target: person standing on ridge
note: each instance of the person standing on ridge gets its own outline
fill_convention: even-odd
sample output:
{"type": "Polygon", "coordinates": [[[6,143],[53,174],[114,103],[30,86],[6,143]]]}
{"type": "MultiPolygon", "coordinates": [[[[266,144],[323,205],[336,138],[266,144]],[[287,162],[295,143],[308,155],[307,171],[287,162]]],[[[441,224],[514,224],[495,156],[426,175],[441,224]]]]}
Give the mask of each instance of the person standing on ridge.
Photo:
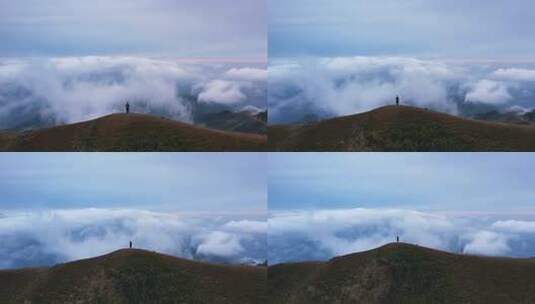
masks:
{"type": "Polygon", "coordinates": [[[399,96],[396,96],[395,103],[396,101],[396,106],[399,106],[399,96]]]}
{"type": "Polygon", "coordinates": [[[130,113],[129,112],[130,106],[128,102],[128,100],[125,105],[126,114],[130,113]]]}
{"type": "Polygon", "coordinates": [[[396,242],[399,243],[399,236],[396,236],[396,242]]]}
{"type": "Polygon", "coordinates": [[[132,249],[132,241],[129,241],[129,248],[132,249]]]}

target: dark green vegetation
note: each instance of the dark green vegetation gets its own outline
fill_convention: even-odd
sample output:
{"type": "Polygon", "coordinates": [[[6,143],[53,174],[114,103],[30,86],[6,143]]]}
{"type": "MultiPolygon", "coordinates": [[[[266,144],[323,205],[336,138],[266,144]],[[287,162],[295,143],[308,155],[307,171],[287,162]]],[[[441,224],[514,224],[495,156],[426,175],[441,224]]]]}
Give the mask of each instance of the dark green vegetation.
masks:
{"type": "Polygon", "coordinates": [[[197,119],[199,124],[208,128],[222,130],[226,131],[259,134],[265,134],[267,131],[266,120],[267,116],[267,112],[261,112],[257,114],[253,114],[247,111],[237,112],[223,111],[221,112],[206,114],[197,119]]]}
{"type": "Polygon", "coordinates": [[[308,124],[284,125],[278,125],[270,126],[268,132],[268,145],[270,150],[279,151],[535,151],[535,126],[482,121],[462,118],[418,108],[403,106],[386,106],[369,112],[330,119],[308,124]]]}
{"type": "Polygon", "coordinates": [[[262,135],[222,131],[195,126],[163,118],[140,114],[113,114],[93,120],[79,123],[16,133],[0,133],[0,150],[5,151],[261,151],[266,149],[266,136],[262,135]]]}
{"type": "Polygon", "coordinates": [[[479,303],[484,304],[535,303],[535,259],[518,259],[457,255],[408,244],[394,243],[370,251],[338,257],[326,262],[307,262],[270,266],[268,270],[268,293],[270,303],[292,304],[307,303],[336,303],[340,304],[351,303],[389,304],[394,303],[479,303]]]}
{"type": "Polygon", "coordinates": [[[219,265],[192,261],[141,250],[130,249],[117,251],[104,256],[62,264],[49,268],[10,270],[0,271],[0,303],[81,303],[189,303],[266,303],[266,267],[219,265]]]}
{"type": "Polygon", "coordinates": [[[519,124],[526,125],[535,124],[535,110],[530,111],[525,113],[511,112],[500,112],[496,110],[489,111],[473,115],[475,119],[501,122],[519,124]]]}

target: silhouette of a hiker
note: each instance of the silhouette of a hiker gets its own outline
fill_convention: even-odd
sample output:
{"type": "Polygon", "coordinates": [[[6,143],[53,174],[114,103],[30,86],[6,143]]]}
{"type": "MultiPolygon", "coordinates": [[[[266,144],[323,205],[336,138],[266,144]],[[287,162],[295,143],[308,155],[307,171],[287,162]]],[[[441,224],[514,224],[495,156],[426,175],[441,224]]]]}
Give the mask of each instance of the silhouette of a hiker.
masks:
{"type": "Polygon", "coordinates": [[[126,102],[125,106],[126,114],[128,114],[130,109],[130,106],[128,102],[126,102]]]}
{"type": "Polygon", "coordinates": [[[130,241],[129,243],[129,247],[131,250],[132,246],[132,241],[130,241]]]}
{"type": "Polygon", "coordinates": [[[399,243],[399,236],[396,236],[396,242],[399,243]]]}
{"type": "Polygon", "coordinates": [[[396,101],[396,106],[399,106],[399,96],[396,96],[395,103],[396,101]]]}

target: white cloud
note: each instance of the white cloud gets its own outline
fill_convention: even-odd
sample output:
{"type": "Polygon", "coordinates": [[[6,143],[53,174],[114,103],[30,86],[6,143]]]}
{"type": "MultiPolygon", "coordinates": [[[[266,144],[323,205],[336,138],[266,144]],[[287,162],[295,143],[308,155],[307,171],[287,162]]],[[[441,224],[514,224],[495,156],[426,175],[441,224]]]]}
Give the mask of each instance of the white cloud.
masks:
{"type": "Polygon", "coordinates": [[[202,242],[197,248],[197,253],[207,255],[213,255],[217,256],[230,257],[235,256],[241,253],[244,249],[240,243],[240,241],[237,236],[224,232],[218,231],[214,231],[205,236],[202,242]]]}
{"type": "Polygon", "coordinates": [[[246,233],[252,233],[263,234],[267,233],[267,222],[257,221],[245,220],[242,220],[238,221],[231,221],[226,224],[222,227],[230,231],[234,231],[246,233]]]}
{"type": "Polygon", "coordinates": [[[371,249],[393,241],[397,235],[404,241],[439,248],[446,249],[448,242],[452,240],[456,229],[454,225],[445,218],[440,216],[407,210],[387,209],[364,209],[358,208],[354,209],[324,210],[283,213],[276,213],[269,221],[269,236],[275,236],[287,233],[297,233],[307,238],[315,240],[321,248],[326,249],[334,255],[341,255],[353,252],[371,249]],[[368,231],[362,236],[346,234],[345,231],[360,231],[368,231]]]}
{"type": "Polygon", "coordinates": [[[535,81],[535,70],[526,69],[518,68],[507,68],[503,69],[499,69],[492,73],[493,78],[497,79],[513,81],[535,81]]]}
{"type": "Polygon", "coordinates": [[[216,79],[209,82],[204,85],[202,90],[197,99],[201,102],[211,102],[225,104],[236,104],[242,102],[246,97],[242,90],[240,84],[232,81],[216,79]]]}
{"type": "Polygon", "coordinates": [[[508,254],[511,250],[507,243],[509,239],[504,235],[490,231],[479,231],[469,237],[469,241],[464,248],[464,252],[471,254],[494,255],[503,255],[508,254]]]}
{"type": "Polygon", "coordinates": [[[367,111],[381,106],[394,104],[395,96],[400,95],[402,104],[406,104],[456,115],[463,115],[463,108],[459,106],[466,102],[487,104],[499,107],[517,105],[526,106],[526,101],[535,98],[534,88],[527,82],[533,79],[534,70],[522,69],[505,69],[490,65],[461,62],[445,62],[404,57],[387,57],[358,56],[352,57],[303,58],[295,59],[276,59],[271,62],[269,68],[269,93],[268,97],[271,122],[285,122],[302,119],[306,114],[314,113],[323,116],[336,116],[352,114],[367,111]]]}
{"type": "Polygon", "coordinates": [[[519,233],[535,233],[535,222],[533,221],[505,220],[507,221],[498,221],[493,224],[492,227],[497,230],[506,232],[519,233]]]}
{"type": "MultiPolygon", "coordinates": [[[[150,106],[166,109],[176,118],[185,121],[191,121],[189,110],[177,96],[177,81],[195,78],[195,75],[177,66],[173,63],[143,58],[123,57],[72,57],[70,58],[54,58],[47,60],[39,60],[26,62],[24,68],[14,75],[0,79],[0,83],[11,83],[19,86],[29,91],[30,95],[25,98],[40,108],[39,114],[44,118],[49,117],[59,122],[71,123],[96,117],[122,110],[122,106],[126,100],[138,100],[149,101],[150,106]]],[[[21,100],[11,99],[6,91],[5,99],[15,107],[21,104],[21,100]]],[[[8,110],[6,115],[10,114],[8,110]]]]}
{"type": "Polygon", "coordinates": [[[502,82],[485,79],[479,81],[470,87],[469,91],[466,96],[465,100],[468,102],[475,102],[491,104],[502,104],[508,102],[513,98],[509,92],[509,88],[507,84],[502,82]]]}
{"type": "Polygon", "coordinates": [[[114,56],[88,56],[39,59],[0,59],[0,128],[10,128],[25,124],[30,124],[38,118],[51,121],[55,124],[70,123],[91,119],[115,112],[122,112],[124,104],[127,100],[131,103],[135,112],[164,114],[178,120],[192,122],[192,101],[196,100],[233,106],[259,105],[261,99],[257,95],[262,93],[266,83],[258,78],[263,70],[250,67],[230,68],[234,64],[226,63],[191,62],[168,59],[159,59],[140,57],[114,56]],[[229,73],[237,78],[252,77],[251,81],[229,79],[221,80],[229,73]]]}
{"type": "Polygon", "coordinates": [[[137,210],[111,209],[73,209],[26,212],[14,212],[6,211],[0,219],[0,268],[6,268],[63,262],[105,254],[128,246],[128,242],[132,240],[135,247],[151,250],[187,258],[195,258],[194,253],[202,254],[204,259],[210,260],[214,257],[225,257],[230,262],[239,262],[245,260],[265,260],[265,231],[261,227],[267,223],[251,220],[227,220],[201,216],[197,217],[137,210]]]}
{"type": "Polygon", "coordinates": [[[532,111],[532,109],[523,107],[518,105],[513,105],[506,109],[508,113],[509,112],[516,112],[514,113],[524,114],[528,112],[532,111]]]}
{"type": "Polygon", "coordinates": [[[248,68],[233,68],[229,70],[225,73],[225,76],[230,79],[238,80],[251,81],[266,81],[267,79],[267,70],[263,69],[251,68],[246,67],[248,68]]]}
{"type": "Polygon", "coordinates": [[[251,105],[247,105],[240,109],[240,111],[251,112],[249,113],[257,114],[263,111],[265,111],[264,109],[251,105]]]}
{"type": "Polygon", "coordinates": [[[310,211],[281,211],[273,212],[268,221],[269,260],[271,264],[281,262],[313,259],[327,259],[340,255],[372,249],[394,241],[398,235],[401,241],[451,252],[463,252],[469,254],[494,255],[530,256],[535,253],[535,245],[529,237],[521,237],[520,233],[535,233],[535,222],[510,221],[497,221],[465,216],[457,216],[398,209],[374,209],[356,208],[352,209],[318,210],[310,211]]]}
{"type": "Polygon", "coordinates": [[[269,96],[270,109],[274,116],[284,115],[285,107],[292,106],[309,106],[338,115],[345,115],[370,110],[379,106],[392,104],[396,95],[401,96],[402,102],[422,107],[428,107],[453,114],[457,114],[457,106],[450,98],[448,92],[456,79],[461,78],[463,74],[461,69],[438,62],[426,61],[409,58],[393,57],[335,57],[333,58],[307,59],[288,62],[277,62],[269,67],[270,77],[270,92],[269,96]]]}

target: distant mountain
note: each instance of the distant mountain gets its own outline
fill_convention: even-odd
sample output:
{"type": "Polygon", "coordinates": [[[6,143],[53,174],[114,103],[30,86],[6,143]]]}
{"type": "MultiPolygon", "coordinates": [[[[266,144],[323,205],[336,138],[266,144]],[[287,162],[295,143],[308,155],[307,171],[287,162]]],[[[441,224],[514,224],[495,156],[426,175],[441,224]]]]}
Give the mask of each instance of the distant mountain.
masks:
{"type": "Polygon", "coordinates": [[[260,134],[266,134],[267,130],[266,122],[267,112],[252,112],[246,111],[234,112],[227,110],[219,112],[205,114],[196,118],[195,123],[198,125],[213,129],[225,130],[226,131],[247,133],[260,134]]]}
{"type": "Polygon", "coordinates": [[[535,126],[528,126],[485,121],[463,118],[419,108],[404,106],[386,106],[368,112],[302,124],[280,125],[273,125],[268,127],[268,145],[270,150],[279,151],[535,151],[535,126]]]}
{"type": "Polygon", "coordinates": [[[526,113],[523,115],[525,119],[532,123],[535,123],[535,109],[531,111],[526,113]]]}
{"type": "Polygon", "coordinates": [[[49,268],[41,268],[0,271],[0,303],[28,304],[39,303],[77,303],[81,304],[98,303],[199,303],[230,303],[266,303],[266,267],[220,265],[187,260],[142,250],[124,249],[103,256],[62,264],[49,268]]]}
{"type": "Polygon", "coordinates": [[[85,122],[23,132],[0,132],[0,150],[7,151],[260,151],[265,149],[266,137],[261,135],[231,132],[209,129],[149,115],[129,113],[131,114],[114,114],[85,122]]]}
{"type": "Polygon", "coordinates": [[[267,122],[268,116],[268,112],[266,111],[261,111],[263,112],[258,112],[255,116],[255,118],[259,121],[260,121],[266,124],[267,122]]]}
{"type": "Polygon", "coordinates": [[[268,285],[269,303],[277,304],[326,303],[351,304],[355,303],[380,304],[407,303],[461,303],[484,304],[535,303],[535,259],[524,259],[502,258],[462,255],[448,253],[408,244],[394,243],[369,251],[337,257],[327,262],[305,262],[270,266],[268,270],[268,285]]]}
{"type": "Polygon", "coordinates": [[[474,115],[474,119],[510,123],[519,124],[524,125],[535,124],[535,110],[526,113],[514,111],[509,111],[501,112],[497,110],[492,110],[490,111],[474,115]]]}

